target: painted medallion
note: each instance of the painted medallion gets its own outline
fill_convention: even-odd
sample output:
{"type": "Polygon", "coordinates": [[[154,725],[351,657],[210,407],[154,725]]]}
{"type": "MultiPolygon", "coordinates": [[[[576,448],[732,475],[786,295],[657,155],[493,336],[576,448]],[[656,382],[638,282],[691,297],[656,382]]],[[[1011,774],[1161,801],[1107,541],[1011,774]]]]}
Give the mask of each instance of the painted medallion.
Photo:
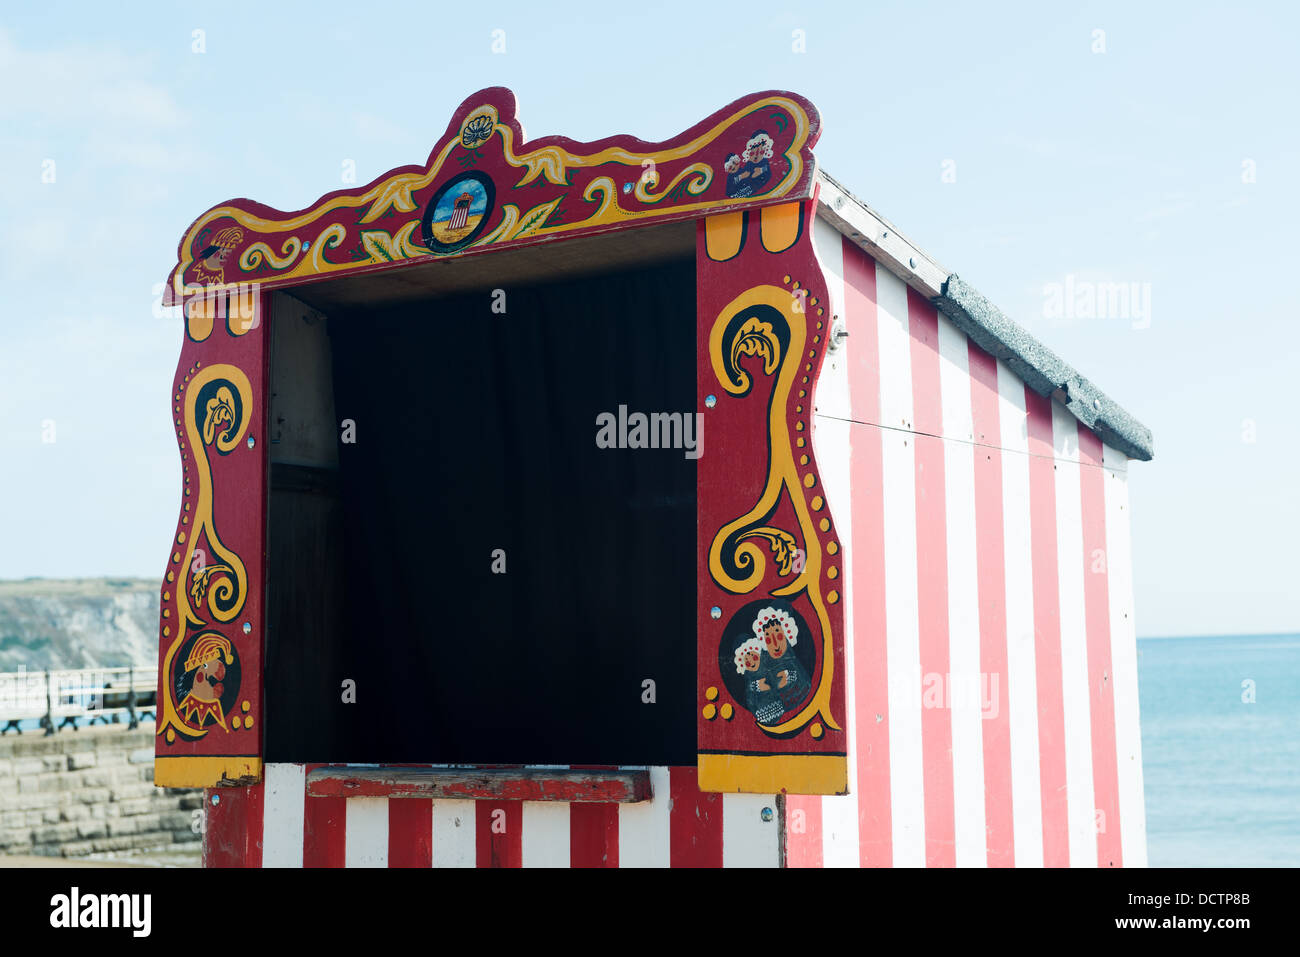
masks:
{"type": "Polygon", "coordinates": [[[483,233],[493,209],[495,190],[491,179],[482,172],[471,171],[453,179],[436,193],[426,209],[422,222],[424,243],[432,252],[445,254],[457,252],[473,243],[483,233]]]}

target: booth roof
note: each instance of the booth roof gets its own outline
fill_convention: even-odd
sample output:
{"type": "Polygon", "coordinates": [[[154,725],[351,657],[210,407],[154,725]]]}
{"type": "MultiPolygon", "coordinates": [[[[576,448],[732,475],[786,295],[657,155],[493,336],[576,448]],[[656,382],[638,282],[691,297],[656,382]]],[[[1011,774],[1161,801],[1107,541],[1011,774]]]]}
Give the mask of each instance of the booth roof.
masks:
{"type": "Polygon", "coordinates": [[[1153,457],[1153,439],[1150,430],[1014,321],[969,284],[950,272],[896,231],[895,227],[823,171],[819,171],[820,190],[819,215],[934,304],[941,313],[980,347],[1002,361],[1040,395],[1054,397],[1107,444],[1131,458],[1146,461],[1153,457]]]}

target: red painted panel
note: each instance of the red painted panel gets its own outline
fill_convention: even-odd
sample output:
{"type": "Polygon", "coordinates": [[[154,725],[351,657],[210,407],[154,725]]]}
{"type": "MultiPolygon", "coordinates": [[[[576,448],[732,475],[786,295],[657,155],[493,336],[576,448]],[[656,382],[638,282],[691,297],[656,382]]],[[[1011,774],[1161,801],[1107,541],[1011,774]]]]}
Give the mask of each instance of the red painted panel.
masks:
{"type": "Polygon", "coordinates": [[[432,800],[421,798],[389,799],[388,867],[393,868],[429,868],[432,862],[432,800]]]}
{"type": "MultiPolygon", "coordinates": [[[[341,797],[314,797],[306,794],[304,789],[304,816],[303,839],[304,843],[303,864],[304,868],[341,868],[345,866],[346,818],[346,799],[341,797]]],[[[306,764],[303,769],[308,772],[321,765],[306,764]]]]}
{"type": "MultiPolygon", "coordinates": [[[[617,868],[619,864],[619,806],[614,803],[570,804],[570,866],[585,868],[617,868]]],[[[571,770],[596,771],[616,771],[618,767],[609,765],[574,765],[571,770]]]]}
{"type": "Polygon", "coordinates": [[[1078,430],[1081,478],[1084,587],[1092,756],[1095,809],[1101,815],[1098,821],[1098,864],[1102,867],[1119,867],[1123,865],[1121,844],[1119,795],[1109,609],[1108,560],[1106,533],[1105,496],[1102,441],[1082,424],[1078,430]]]}
{"type": "Polygon", "coordinates": [[[998,681],[994,712],[981,720],[983,743],[987,866],[1014,867],[1014,848],[1007,641],[1002,461],[997,360],[971,342],[968,351],[971,386],[971,401],[975,442],[974,453],[975,506],[981,670],[989,682],[998,681]]]}
{"type": "Polygon", "coordinates": [[[926,865],[955,867],[955,826],[952,753],[952,717],[943,694],[949,672],[948,599],[948,571],[944,442],[936,437],[943,434],[937,310],[909,286],[907,292],[914,427],[917,433],[915,453],[915,481],[919,649],[922,680],[921,699],[922,763],[925,794],[926,865]]]}
{"type": "Polygon", "coordinates": [[[843,610],[843,550],[813,453],[813,391],[825,352],[832,318],[825,285],[810,239],[814,201],[712,219],[699,224],[697,250],[698,378],[705,450],[698,463],[698,742],[701,787],[720,791],[836,793],[847,788],[843,610]],[[734,653],[746,641],[757,642],[749,670],[740,671],[734,653]]]}
{"type": "MultiPolygon", "coordinates": [[[[887,631],[885,583],[886,570],[883,492],[883,449],[879,428],[851,427],[850,466],[853,495],[852,516],[853,631],[856,710],[856,783],[858,788],[859,840],[861,866],[892,866],[892,827],[889,756],[887,631]]],[[[852,346],[849,351],[850,401],[855,423],[880,423],[880,381],[876,262],[849,239],[843,239],[846,326],[852,346]]]]}
{"type": "Polygon", "coordinates": [[[481,868],[522,868],[522,801],[478,801],[476,805],[476,852],[477,866],[481,868]]]}
{"type": "Polygon", "coordinates": [[[1038,711],[1044,866],[1064,867],[1069,865],[1062,657],[1060,626],[1056,493],[1051,400],[1026,387],[1030,488],[1031,543],[1038,711]]]}
{"type": "Polygon", "coordinates": [[[824,866],[823,841],[823,797],[818,795],[789,795],[786,801],[786,848],[785,867],[819,868],[824,866]]]}
{"type": "Polygon", "coordinates": [[[244,787],[207,789],[204,796],[203,865],[208,868],[262,867],[263,803],[263,783],[244,787]]]}
{"type": "Polygon", "coordinates": [[[617,868],[619,864],[619,805],[606,803],[570,804],[570,866],[582,868],[617,868]]]}
{"type": "Polygon", "coordinates": [[[226,297],[207,306],[194,303],[183,321],[186,334],[172,392],[171,413],[183,466],[179,518],[169,551],[161,598],[156,783],[162,786],[208,786],[230,781],[256,782],[261,770],[264,515],[266,500],[266,368],[269,325],[266,297],[253,288],[241,296],[226,297]]]}
{"type": "Polygon", "coordinates": [[[714,868],[723,866],[723,799],[720,794],[700,792],[696,768],[673,766],[670,770],[670,796],[672,803],[670,818],[670,866],[676,868],[714,868]]]}

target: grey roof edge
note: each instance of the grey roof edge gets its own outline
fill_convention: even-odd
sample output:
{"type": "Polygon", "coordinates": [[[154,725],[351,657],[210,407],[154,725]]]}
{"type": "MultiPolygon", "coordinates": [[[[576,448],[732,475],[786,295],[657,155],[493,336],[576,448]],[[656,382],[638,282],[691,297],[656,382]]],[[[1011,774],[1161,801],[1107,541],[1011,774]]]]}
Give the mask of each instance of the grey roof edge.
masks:
{"type": "Polygon", "coordinates": [[[1104,442],[1132,459],[1148,461],[1154,457],[1152,432],[1084,377],[1007,316],[980,293],[954,273],[944,282],[941,293],[933,301],[938,310],[980,347],[1002,361],[1040,395],[1053,396],[1062,401],[1077,419],[1095,432],[1104,442]]]}
{"type": "Polygon", "coordinates": [[[953,272],[949,272],[834,178],[819,168],[820,199],[818,212],[843,234],[924,296],[978,346],[1002,361],[1040,395],[1054,397],[1108,445],[1132,459],[1149,462],[1153,457],[1153,438],[1150,430],[953,272]]]}

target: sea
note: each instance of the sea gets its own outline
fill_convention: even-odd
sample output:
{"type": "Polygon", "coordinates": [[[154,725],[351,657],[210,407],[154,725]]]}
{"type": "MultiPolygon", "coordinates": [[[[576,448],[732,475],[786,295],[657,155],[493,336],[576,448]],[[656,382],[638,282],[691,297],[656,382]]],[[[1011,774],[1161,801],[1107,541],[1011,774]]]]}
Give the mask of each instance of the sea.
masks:
{"type": "Polygon", "coordinates": [[[1149,865],[1176,867],[1300,867],[1300,634],[1277,634],[1138,639],[1138,668],[1149,865]]]}

